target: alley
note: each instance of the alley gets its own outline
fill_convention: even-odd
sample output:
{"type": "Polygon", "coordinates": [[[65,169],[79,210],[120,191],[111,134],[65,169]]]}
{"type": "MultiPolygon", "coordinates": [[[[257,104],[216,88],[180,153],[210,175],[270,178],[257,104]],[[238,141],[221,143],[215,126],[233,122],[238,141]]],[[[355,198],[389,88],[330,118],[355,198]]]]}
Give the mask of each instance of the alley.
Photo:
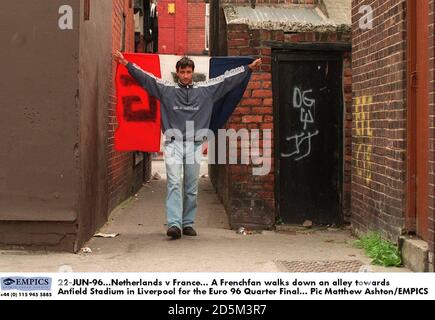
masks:
{"type": "Polygon", "coordinates": [[[341,262],[355,262],[357,266],[362,265],[364,270],[379,272],[410,271],[403,268],[384,268],[369,266],[370,260],[358,249],[353,246],[354,239],[348,230],[331,229],[318,231],[299,228],[279,232],[267,231],[257,234],[241,235],[229,229],[226,213],[213,188],[207,174],[207,166],[204,161],[201,171],[197,228],[199,236],[194,238],[184,237],[180,240],[174,241],[168,239],[165,234],[166,228],[165,224],[164,204],[166,181],[163,161],[153,161],[153,173],[157,173],[161,178],[144,185],[138,194],[120,205],[112,214],[108,222],[99,232],[104,234],[119,233],[116,238],[107,238],[93,237],[85,246],[93,251],[79,254],[20,251],[0,251],[0,272],[63,272],[67,271],[82,272],[290,272],[281,261],[299,264],[298,272],[313,271],[303,265],[310,261],[341,262]]]}

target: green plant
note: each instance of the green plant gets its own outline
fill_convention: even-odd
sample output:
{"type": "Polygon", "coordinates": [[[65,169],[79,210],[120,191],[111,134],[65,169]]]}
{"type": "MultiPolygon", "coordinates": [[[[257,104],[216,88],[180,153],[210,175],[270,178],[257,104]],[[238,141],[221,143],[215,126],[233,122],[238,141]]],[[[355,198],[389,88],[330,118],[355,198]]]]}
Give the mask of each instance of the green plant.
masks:
{"type": "Polygon", "coordinates": [[[276,225],[283,225],[284,223],[281,217],[276,217],[276,225]]]}
{"type": "Polygon", "coordinates": [[[390,242],[383,239],[381,237],[378,233],[370,233],[358,239],[355,243],[356,246],[365,250],[366,254],[373,259],[372,264],[376,265],[380,265],[388,267],[392,267],[393,266],[397,267],[402,265],[402,261],[401,256],[396,246],[390,242]]]}

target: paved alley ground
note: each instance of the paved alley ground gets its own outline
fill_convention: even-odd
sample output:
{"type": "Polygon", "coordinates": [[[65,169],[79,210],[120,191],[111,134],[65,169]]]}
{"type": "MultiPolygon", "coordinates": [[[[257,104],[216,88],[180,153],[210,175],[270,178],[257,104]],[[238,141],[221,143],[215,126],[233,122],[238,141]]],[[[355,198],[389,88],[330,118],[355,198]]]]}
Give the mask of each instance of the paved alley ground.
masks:
{"type": "Polygon", "coordinates": [[[187,237],[174,241],[166,238],[165,213],[164,207],[166,190],[165,169],[162,161],[154,161],[153,172],[158,172],[161,178],[144,185],[138,194],[121,205],[112,213],[110,220],[99,232],[106,233],[120,233],[116,238],[92,238],[85,246],[91,249],[91,253],[82,252],[77,254],[41,252],[13,251],[0,251],[0,272],[52,272],[63,271],[86,272],[289,272],[288,265],[300,266],[296,271],[313,271],[309,264],[321,261],[330,263],[342,262],[362,266],[362,270],[378,272],[401,272],[410,270],[402,268],[384,268],[369,266],[370,261],[361,250],[354,247],[355,238],[351,236],[349,230],[333,229],[308,230],[303,228],[292,228],[286,231],[266,231],[259,234],[241,235],[229,229],[226,213],[206,175],[207,165],[203,166],[200,180],[199,205],[196,227],[199,237],[187,237]]]}

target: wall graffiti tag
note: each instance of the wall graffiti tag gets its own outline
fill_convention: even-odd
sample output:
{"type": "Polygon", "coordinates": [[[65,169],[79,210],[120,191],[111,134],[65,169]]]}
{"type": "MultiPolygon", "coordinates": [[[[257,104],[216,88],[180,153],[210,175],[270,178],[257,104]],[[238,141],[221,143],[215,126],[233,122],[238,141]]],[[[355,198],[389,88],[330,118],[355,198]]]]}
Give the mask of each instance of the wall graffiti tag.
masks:
{"type": "Polygon", "coordinates": [[[295,161],[299,161],[307,157],[311,154],[311,146],[312,144],[311,139],[319,134],[320,132],[314,128],[315,120],[315,99],[310,98],[309,95],[313,93],[313,89],[302,91],[299,87],[295,87],[293,91],[293,109],[299,109],[299,117],[298,119],[302,126],[301,131],[294,134],[294,135],[286,137],[285,140],[288,141],[291,147],[291,152],[287,153],[281,153],[282,158],[294,158],[295,161]]]}
{"type": "Polygon", "coordinates": [[[311,151],[311,138],[319,134],[319,131],[317,131],[313,133],[308,133],[302,132],[301,134],[297,134],[291,137],[287,137],[285,141],[294,141],[295,147],[295,151],[289,154],[282,153],[282,157],[292,157],[296,155],[300,155],[302,152],[301,147],[302,143],[306,141],[307,145],[307,149],[305,153],[294,159],[298,161],[310,155],[311,151]]]}
{"type": "Polygon", "coordinates": [[[306,94],[311,93],[312,93],[312,90],[308,90],[303,92],[297,87],[295,87],[293,97],[293,107],[299,109],[300,109],[300,122],[304,124],[304,128],[302,129],[306,130],[308,122],[309,123],[314,123],[314,119],[311,110],[312,107],[315,106],[315,100],[307,97],[306,94]]]}
{"type": "MultiPolygon", "coordinates": [[[[366,106],[373,104],[373,98],[369,96],[356,97],[355,108],[355,128],[356,138],[358,142],[364,139],[364,137],[373,138],[373,130],[370,125],[369,112],[366,111],[366,106]]],[[[372,145],[361,143],[356,143],[356,169],[357,175],[365,179],[366,183],[369,184],[372,178],[372,155],[373,149],[372,145]]]]}

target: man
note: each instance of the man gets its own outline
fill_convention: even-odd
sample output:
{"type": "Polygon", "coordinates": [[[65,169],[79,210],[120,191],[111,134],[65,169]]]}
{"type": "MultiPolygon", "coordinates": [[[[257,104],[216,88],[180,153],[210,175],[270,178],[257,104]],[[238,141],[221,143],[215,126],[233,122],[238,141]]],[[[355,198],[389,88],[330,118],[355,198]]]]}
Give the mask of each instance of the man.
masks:
{"type": "Polygon", "coordinates": [[[206,136],[200,133],[209,128],[214,103],[240,84],[249,77],[252,71],[261,64],[261,59],[256,60],[247,66],[232,69],[221,76],[204,82],[194,83],[193,78],[195,66],[193,61],[185,56],[176,65],[177,83],[168,82],[158,78],[126,60],[121,52],[117,51],[114,55],[115,59],[128,68],[130,75],[152,96],[160,100],[161,104],[161,115],[162,129],[165,135],[165,146],[164,150],[167,175],[167,188],[166,209],[168,230],[167,235],[173,239],[179,239],[182,234],[188,236],[197,236],[197,233],[193,227],[195,222],[197,203],[198,184],[203,141],[206,136]]]}

